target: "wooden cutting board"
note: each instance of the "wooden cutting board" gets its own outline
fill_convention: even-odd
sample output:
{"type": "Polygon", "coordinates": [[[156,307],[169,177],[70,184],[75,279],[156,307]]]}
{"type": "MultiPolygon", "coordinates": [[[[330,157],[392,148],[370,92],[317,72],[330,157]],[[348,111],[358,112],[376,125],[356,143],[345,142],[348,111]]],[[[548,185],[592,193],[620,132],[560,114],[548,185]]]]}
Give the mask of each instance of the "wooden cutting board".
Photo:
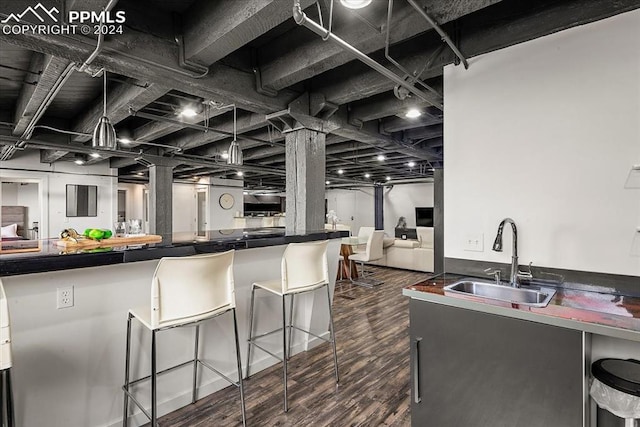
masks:
{"type": "Polygon", "coordinates": [[[86,238],[78,239],[77,243],[71,240],[57,240],[56,245],[61,247],[78,249],[121,246],[145,244],[150,243],[157,243],[162,241],[162,237],[158,235],[139,235],[141,236],[121,237],[113,237],[99,241],[86,238]]]}

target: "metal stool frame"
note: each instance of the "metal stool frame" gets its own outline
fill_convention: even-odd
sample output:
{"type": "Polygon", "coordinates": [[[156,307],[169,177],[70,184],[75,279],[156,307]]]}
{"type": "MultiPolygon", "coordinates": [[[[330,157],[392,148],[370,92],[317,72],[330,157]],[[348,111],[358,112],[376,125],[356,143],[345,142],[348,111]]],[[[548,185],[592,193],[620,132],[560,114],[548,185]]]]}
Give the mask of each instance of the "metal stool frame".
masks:
{"type": "Polygon", "coordinates": [[[339,383],[339,379],[337,353],[334,328],[332,305],[328,283],[324,283],[312,289],[307,289],[300,291],[287,293],[282,295],[282,327],[256,336],[253,335],[254,308],[255,294],[256,288],[262,289],[267,292],[274,293],[252,283],[251,293],[249,327],[246,379],[250,377],[251,350],[253,346],[257,347],[283,363],[284,405],[284,411],[288,412],[287,373],[287,362],[291,356],[291,346],[292,328],[332,344],[334,364],[334,371],[336,379],[336,383],[339,383]],[[314,291],[322,288],[326,288],[327,299],[328,303],[330,322],[330,338],[321,337],[311,332],[293,325],[293,317],[294,299],[295,295],[314,291]],[[280,331],[282,332],[283,357],[278,356],[254,341],[280,331]],[[287,325],[286,314],[286,295],[290,295],[289,323],[287,325]],[[287,343],[287,330],[289,331],[287,343]]]}
{"type": "Polygon", "coordinates": [[[131,324],[132,319],[136,317],[131,312],[128,314],[125,369],[125,383],[122,388],[124,393],[123,426],[128,427],[128,416],[129,398],[134,402],[151,422],[151,427],[157,427],[157,401],[156,397],[157,385],[157,376],[187,365],[193,364],[193,375],[192,404],[197,401],[197,379],[198,363],[212,371],[230,383],[239,388],[241,402],[243,426],[246,426],[246,418],[242,372],[236,311],[234,307],[206,318],[159,328],[151,330],[152,335],[151,350],[151,374],[145,377],[130,381],[131,324]],[[208,363],[198,358],[200,324],[226,313],[232,310],[233,318],[236,356],[239,381],[235,382],[208,363]],[[156,342],[157,340],[156,333],[162,331],[185,326],[195,326],[195,335],[194,358],[185,362],[157,372],[156,342]],[[151,379],[151,412],[147,411],[133,395],[129,386],[151,379]]]}

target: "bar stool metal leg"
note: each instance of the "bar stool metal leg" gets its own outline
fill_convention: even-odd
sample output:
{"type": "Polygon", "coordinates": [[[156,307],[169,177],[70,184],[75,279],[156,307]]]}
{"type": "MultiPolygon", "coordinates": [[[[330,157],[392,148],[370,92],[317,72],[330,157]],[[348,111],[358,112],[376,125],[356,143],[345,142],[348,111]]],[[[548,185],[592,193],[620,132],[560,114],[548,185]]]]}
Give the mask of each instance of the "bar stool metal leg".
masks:
{"type": "Polygon", "coordinates": [[[255,292],[255,287],[253,284],[251,289],[250,308],[249,325],[248,344],[247,359],[246,370],[246,374],[245,379],[248,379],[250,376],[250,367],[252,347],[253,331],[254,306],[255,292]]]}
{"type": "Polygon", "coordinates": [[[7,423],[8,427],[15,427],[14,410],[11,377],[11,369],[7,369],[5,372],[6,390],[6,403],[7,423]]]}
{"type": "Polygon", "coordinates": [[[330,294],[330,290],[328,285],[326,285],[330,322],[329,327],[330,325],[330,331],[331,341],[333,349],[334,367],[335,374],[336,378],[336,383],[339,383],[338,363],[337,356],[336,342],[335,335],[333,317],[332,303],[330,294]]]}
{"type": "Polygon", "coordinates": [[[0,376],[0,423],[2,426],[15,427],[13,400],[11,378],[10,367],[1,371],[0,376]]]}
{"type": "Polygon", "coordinates": [[[1,370],[3,371],[0,371],[0,425],[4,426],[5,414],[4,415],[5,397],[5,370],[1,370]]]}
{"type": "Polygon", "coordinates": [[[292,341],[293,323],[294,298],[295,294],[291,294],[290,299],[289,321],[289,327],[288,346],[288,350],[287,359],[291,359],[291,345],[292,341]]]}
{"type": "Polygon", "coordinates": [[[152,330],[151,357],[151,427],[157,427],[157,378],[156,371],[157,373],[156,356],[156,330],[152,330]]]}
{"type": "Polygon", "coordinates": [[[127,329],[126,354],[125,357],[125,379],[123,387],[125,391],[124,396],[123,419],[123,426],[126,427],[128,426],[128,412],[129,394],[128,396],[129,389],[130,367],[130,358],[131,336],[131,329],[132,317],[131,313],[128,314],[127,329]]]}
{"type": "Polygon", "coordinates": [[[199,330],[200,326],[199,324],[195,326],[195,346],[194,350],[193,371],[193,377],[192,400],[192,404],[196,402],[196,394],[197,374],[198,360],[199,330]]]}
{"type": "Polygon", "coordinates": [[[237,322],[236,310],[234,307],[233,312],[233,318],[235,339],[236,351],[236,355],[238,374],[239,389],[240,395],[243,426],[247,427],[246,426],[246,422],[245,403],[244,399],[243,376],[241,362],[240,350],[239,343],[239,338],[237,322]]]}
{"type": "Polygon", "coordinates": [[[282,337],[283,341],[283,371],[284,393],[284,412],[288,412],[287,387],[287,342],[286,331],[287,329],[285,303],[285,297],[283,294],[282,299],[282,327],[283,333],[282,337]]]}

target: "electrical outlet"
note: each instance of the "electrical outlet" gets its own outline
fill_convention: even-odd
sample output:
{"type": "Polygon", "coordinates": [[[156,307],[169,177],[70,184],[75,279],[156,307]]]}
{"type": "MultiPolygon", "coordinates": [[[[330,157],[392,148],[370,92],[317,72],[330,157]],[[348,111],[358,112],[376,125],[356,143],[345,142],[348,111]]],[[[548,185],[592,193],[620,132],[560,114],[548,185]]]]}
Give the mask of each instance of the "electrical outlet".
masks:
{"type": "Polygon", "coordinates": [[[469,251],[484,252],[484,238],[483,233],[467,233],[464,238],[463,247],[465,251],[469,251]]]}
{"type": "Polygon", "coordinates": [[[68,308],[74,306],[74,290],[73,286],[68,286],[70,287],[57,288],[57,309],[68,308]]]}

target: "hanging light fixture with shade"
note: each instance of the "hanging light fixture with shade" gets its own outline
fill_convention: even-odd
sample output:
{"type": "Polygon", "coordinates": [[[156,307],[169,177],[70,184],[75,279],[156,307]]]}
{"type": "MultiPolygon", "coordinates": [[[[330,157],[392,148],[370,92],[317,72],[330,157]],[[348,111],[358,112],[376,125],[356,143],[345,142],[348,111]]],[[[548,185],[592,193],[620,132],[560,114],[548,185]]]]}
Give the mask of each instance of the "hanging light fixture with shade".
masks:
{"type": "Polygon", "coordinates": [[[233,108],[233,139],[230,145],[228,150],[228,154],[227,163],[234,165],[243,165],[243,156],[242,151],[237,141],[237,126],[236,107],[234,103],[233,108]]]}
{"type": "Polygon", "coordinates": [[[117,141],[115,129],[111,123],[107,116],[107,72],[105,68],[103,74],[104,78],[103,101],[103,116],[99,121],[93,133],[92,146],[98,149],[113,150],[117,149],[117,141]]]}

